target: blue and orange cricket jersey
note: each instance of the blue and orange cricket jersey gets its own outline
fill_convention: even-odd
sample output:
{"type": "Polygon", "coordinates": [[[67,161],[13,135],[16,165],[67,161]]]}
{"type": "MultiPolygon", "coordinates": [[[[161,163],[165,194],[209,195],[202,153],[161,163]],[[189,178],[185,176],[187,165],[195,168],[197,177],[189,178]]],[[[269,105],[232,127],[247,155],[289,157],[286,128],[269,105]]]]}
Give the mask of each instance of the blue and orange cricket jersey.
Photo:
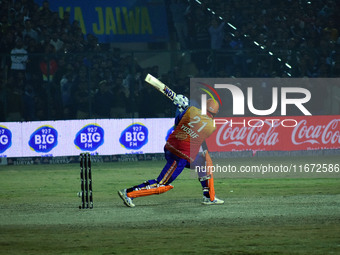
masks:
{"type": "Polygon", "coordinates": [[[166,143],[165,148],[175,155],[181,158],[188,160],[189,162],[193,162],[196,157],[203,142],[207,138],[213,133],[215,129],[213,119],[206,115],[201,115],[201,110],[193,106],[191,106],[184,112],[179,116],[179,121],[173,133],[169,137],[166,143]]]}

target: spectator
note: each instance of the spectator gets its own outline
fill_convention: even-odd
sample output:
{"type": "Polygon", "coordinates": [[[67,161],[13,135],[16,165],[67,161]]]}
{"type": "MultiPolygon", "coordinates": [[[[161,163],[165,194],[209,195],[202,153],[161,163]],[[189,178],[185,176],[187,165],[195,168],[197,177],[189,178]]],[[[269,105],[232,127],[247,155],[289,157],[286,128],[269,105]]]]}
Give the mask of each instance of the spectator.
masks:
{"type": "Polygon", "coordinates": [[[17,74],[9,77],[8,82],[6,94],[8,112],[7,116],[6,121],[19,121],[23,120],[23,96],[25,85],[25,80],[24,76],[22,72],[18,72],[17,74]]]}
{"type": "Polygon", "coordinates": [[[36,120],[36,111],[35,102],[36,96],[34,86],[28,82],[25,83],[23,94],[23,116],[24,120],[28,121],[32,121],[36,120]]]}
{"type": "Polygon", "coordinates": [[[34,39],[37,43],[39,40],[39,35],[37,31],[32,28],[32,23],[30,19],[27,19],[25,22],[25,28],[22,34],[23,34],[23,39],[24,41],[28,41],[30,37],[31,38],[34,39]]]}
{"type": "Polygon", "coordinates": [[[40,69],[42,77],[42,85],[39,90],[40,96],[42,100],[45,113],[45,118],[52,118],[52,116],[55,118],[59,117],[61,108],[59,104],[60,100],[60,93],[58,88],[57,90],[57,86],[53,81],[54,76],[58,69],[58,65],[56,60],[52,53],[54,53],[54,47],[48,43],[44,44],[45,49],[45,53],[39,64],[40,69]]]}
{"type": "Polygon", "coordinates": [[[76,110],[76,117],[77,119],[81,119],[90,118],[90,106],[92,102],[92,93],[91,86],[88,79],[87,80],[86,72],[80,70],[79,75],[79,76],[77,80],[75,92],[76,110]]]}
{"type": "Polygon", "coordinates": [[[51,39],[49,43],[54,46],[56,53],[61,52],[59,51],[63,50],[63,45],[64,45],[63,41],[59,39],[59,35],[55,32],[53,33],[52,34],[51,39]]]}
{"type": "Polygon", "coordinates": [[[23,73],[25,77],[26,67],[26,65],[28,61],[28,53],[26,49],[24,47],[23,41],[21,38],[17,38],[15,47],[11,50],[11,63],[12,61],[11,68],[11,74],[12,76],[16,76],[19,73],[23,73]]]}
{"type": "Polygon", "coordinates": [[[62,24],[62,20],[59,16],[58,12],[53,12],[52,15],[49,20],[50,24],[49,27],[51,31],[51,34],[56,33],[59,35],[63,31],[62,24]]]}
{"type": "Polygon", "coordinates": [[[72,72],[69,71],[64,75],[60,81],[60,86],[61,100],[63,115],[63,119],[70,119],[74,118],[74,110],[75,106],[74,101],[74,96],[75,90],[73,81],[72,72]]]}
{"type": "Polygon", "coordinates": [[[9,30],[11,25],[8,21],[8,16],[6,15],[1,15],[0,22],[0,35],[4,36],[5,35],[7,34],[9,30]]]}
{"type": "Polygon", "coordinates": [[[39,14],[40,18],[41,19],[45,21],[46,21],[51,17],[52,13],[52,12],[49,7],[49,1],[45,0],[44,0],[42,6],[39,10],[39,14]]]}
{"type": "Polygon", "coordinates": [[[241,74],[242,76],[246,76],[247,71],[244,56],[244,51],[243,53],[244,47],[244,43],[239,32],[237,31],[235,31],[234,37],[232,37],[230,42],[229,43],[230,46],[233,51],[233,58],[232,56],[233,61],[233,65],[235,69],[241,70],[241,74]]]}
{"type": "Polygon", "coordinates": [[[2,60],[1,61],[1,65],[0,67],[3,68],[7,65],[6,60],[7,60],[6,55],[10,53],[12,49],[14,44],[15,44],[15,38],[14,34],[10,31],[9,32],[4,35],[4,36],[0,38],[0,52],[4,54],[5,55],[1,56],[2,60]]]}
{"type": "Polygon", "coordinates": [[[44,57],[41,61],[39,65],[40,65],[40,70],[42,74],[42,80],[45,82],[51,82],[53,81],[53,77],[56,72],[58,68],[57,62],[51,54],[52,53],[55,51],[53,46],[49,44],[45,44],[45,53],[44,57]]]}
{"type": "Polygon", "coordinates": [[[193,26],[194,31],[193,46],[194,49],[209,49],[210,45],[210,40],[208,28],[207,22],[208,23],[209,16],[206,12],[206,11],[199,8],[194,8],[192,11],[192,21],[194,24],[194,28],[193,26]]]}
{"type": "MultiPolygon", "coordinates": [[[[117,96],[121,97],[119,90],[114,93],[113,92],[111,88],[111,86],[109,82],[105,80],[103,80],[99,82],[98,87],[94,95],[93,102],[93,107],[96,119],[97,118],[110,118],[113,111],[113,104],[117,103],[117,96]],[[117,95],[115,98],[115,94],[117,95]]],[[[120,105],[121,108],[125,105],[125,101],[124,104],[120,105]]]]}
{"type": "Polygon", "coordinates": [[[193,3],[192,2],[188,9],[187,15],[188,23],[189,31],[190,31],[189,35],[189,39],[191,47],[194,51],[191,57],[193,62],[198,69],[200,73],[204,74],[209,70],[208,61],[208,57],[210,53],[209,51],[210,47],[210,37],[208,29],[209,28],[208,24],[209,16],[205,7],[200,8],[193,3]]]}
{"type": "Polygon", "coordinates": [[[68,33],[72,30],[71,29],[70,12],[66,11],[64,11],[63,16],[61,22],[61,26],[62,30],[61,33],[68,33]]]}
{"type": "MultiPolygon", "coordinates": [[[[117,76],[115,80],[113,85],[114,97],[113,103],[112,116],[116,118],[121,118],[126,117],[127,112],[132,110],[129,108],[131,103],[128,99],[130,95],[130,91],[126,89],[122,86],[123,82],[123,80],[122,76],[117,76]]],[[[137,91],[136,89],[135,93],[139,93],[138,89],[137,91]]]]}
{"type": "Polygon", "coordinates": [[[188,7],[186,3],[184,1],[180,0],[172,0],[170,6],[170,10],[172,15],[172,19],[175,29],[178,41],[179,41],[180,47],[182,49],[186,49],[188,48],[187,44],[188,36],[188,28],[186,20],[187,9],[188,7]]]}
{"type": "Polygon", "coordinates": [[[221,49],[224,37],[224,28],[225,22],[223,22],[219,23],[217,19],[218,18],[213,18],[211,22],[211,24],[209,28],[210,39],[210,43],[211,49],[216,50],[217,50],[221,49]]]}
{"type": "Polygon", "coordinates": [[[92,34],[88,34],[87,36],[87,40],[85,48],[86,51],[100,51],[100,45],[99,45],[97,37],[96,37],[93,35],[92,34]]]}
{"type": "Polygon", "coordinates": [[[30,57],[26,67],[26,77],[29,82],[33,81],[33,83],[38,84],[37,80],[41,81],[41,78],[39,74],[39,67],[40,57],[37,55],[39,54],[41,49],[41,45],[38,43],[32,38],[28,37],[26,42],[27,48],[28,53],[30,57]]]}

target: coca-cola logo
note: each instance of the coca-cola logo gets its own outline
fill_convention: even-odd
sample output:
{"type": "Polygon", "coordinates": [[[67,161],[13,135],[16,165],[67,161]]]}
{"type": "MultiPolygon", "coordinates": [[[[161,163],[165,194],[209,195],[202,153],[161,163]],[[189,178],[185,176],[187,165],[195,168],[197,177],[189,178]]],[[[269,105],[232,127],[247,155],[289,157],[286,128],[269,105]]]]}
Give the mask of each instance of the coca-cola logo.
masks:
{"type": "Polygon", "coordinates": [[[314,116],[312,117],[295,117],[294,125],[290,125],[293,121],[285,122],[285,125],[282,124],[284,119],[279,117],[275,120],[260,118],[255,119],[251,118],[235,118],[231,121],[230,119],[220,120],[217,124],[217,130],[211,138],[207,140],[208,147],[212,151],[252,150],[254,151],[263,150],[284,151],[305,150],[328,149],[340,149],[340,116],[314,116]]]}
{"type": "Polygon", "coordinates": [[[336,143],[340,144],[340,136],[339,125],[340,119],[334,119],[326,125],[308,125],[306,120],[302,120],[297,124],[292,133],[291,139],[293,144],[298,145],[306,143],[315,144],[336,144],[336,143]]]}
{"type": "Polygon", "coordinates": [[[279,133],[275,131],[280,124],[273,125],[273,123],[268,121],[264,121],[264,125],[261,125],[261,122],[253,126],[259,126],[257,127],[232,127],[232,124],[229,122],[221,126],[217,133],[216,138],[216,144],[221,147],[232,145],[241,146],[246,146],[244,145],[253,146],[257,146],[261,145],[268,146],[273,146],[280,141],[278,137],[279,133]]]}

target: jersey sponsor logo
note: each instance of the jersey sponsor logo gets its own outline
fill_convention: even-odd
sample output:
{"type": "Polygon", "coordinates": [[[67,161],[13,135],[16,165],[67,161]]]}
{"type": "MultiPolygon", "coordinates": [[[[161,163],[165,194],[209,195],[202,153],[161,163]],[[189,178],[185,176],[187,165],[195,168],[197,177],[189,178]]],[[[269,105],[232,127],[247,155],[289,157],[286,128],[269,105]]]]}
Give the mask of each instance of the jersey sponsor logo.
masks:
{"type": "Polygon", "coordinates": [[[40,127],[30,136],[29,143],[30,148],[35,152],[44,153],[50,152],[53,148],[57,146],[58,142],[58,133],[56,129],[51,126],[46,125],[40,127]]]}
{"type": "Polygon", "coordinates": [[[104,142],[104,129],[97,124],[89,124],[82,128],[76,135],[74,142],[77,148],[83,151],[93,151],[99,148],[104,142]]]}
{"type": "Polygon", "coordinates": [[[129,150],[137,150],[141,148],[148,143],[148,131],[147,127],[140,123],[134,123],[126,128],[121,134],[119,141],[121,145],[125,148],[129,150]]]}
{"type": "Polygon", "coordinates": [[[0,153],[2,153],[6,151],[7,149],[11,147],[12,143],[12,134],[10,130],[6,127],[4,126],[0,126],[0,153]]]}
{"type": "Polygon", "coordinates": [[[175,137],[179,140],[185,140],[188,136],[185,132],[179,131],[176,135],[175,137]]]}

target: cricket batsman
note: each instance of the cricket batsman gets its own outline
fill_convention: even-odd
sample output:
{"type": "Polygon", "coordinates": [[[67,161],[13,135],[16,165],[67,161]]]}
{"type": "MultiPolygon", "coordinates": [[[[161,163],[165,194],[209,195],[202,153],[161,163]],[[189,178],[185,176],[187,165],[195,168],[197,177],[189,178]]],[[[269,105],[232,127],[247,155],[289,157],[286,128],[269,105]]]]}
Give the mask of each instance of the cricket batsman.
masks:
{"type": "MultiPolygon", "coordinates": [[[[207,166],[204,168],[200,167],[200,169],[207,169],[210,164],[212,167],[212,162],[208,152],[205,140],[214,132],[215,128],[213,124],[213,118],[218,113],[219,105],[214,99],[207,99],[207,115],[201,114],[201,110],[193,106],[189,106],[189,102],[188,98],[182,95],[177,95],[173,102],[178,108],[179,112],[175,119],[175,128],[173,132],[167,140],[164,149],[167,162],[163,169],[157,178],[149,180],[141,184],[117,192],[127,207],[134,207],[133,198],[140,197],[163,193],[173,188],[171,184],[180,174],[184,168],[193,168],[196,166],[207,166]],[[200,153],[201,146],[202,149],[200,153]]],[[[212,173],[208,171],[198,171],[198,177],[203,189],[203,197],[202,204],[207,205],[212,205],[223,204],[224,200],[218,199],[215,195],[213,177],[212,173]]]]}

